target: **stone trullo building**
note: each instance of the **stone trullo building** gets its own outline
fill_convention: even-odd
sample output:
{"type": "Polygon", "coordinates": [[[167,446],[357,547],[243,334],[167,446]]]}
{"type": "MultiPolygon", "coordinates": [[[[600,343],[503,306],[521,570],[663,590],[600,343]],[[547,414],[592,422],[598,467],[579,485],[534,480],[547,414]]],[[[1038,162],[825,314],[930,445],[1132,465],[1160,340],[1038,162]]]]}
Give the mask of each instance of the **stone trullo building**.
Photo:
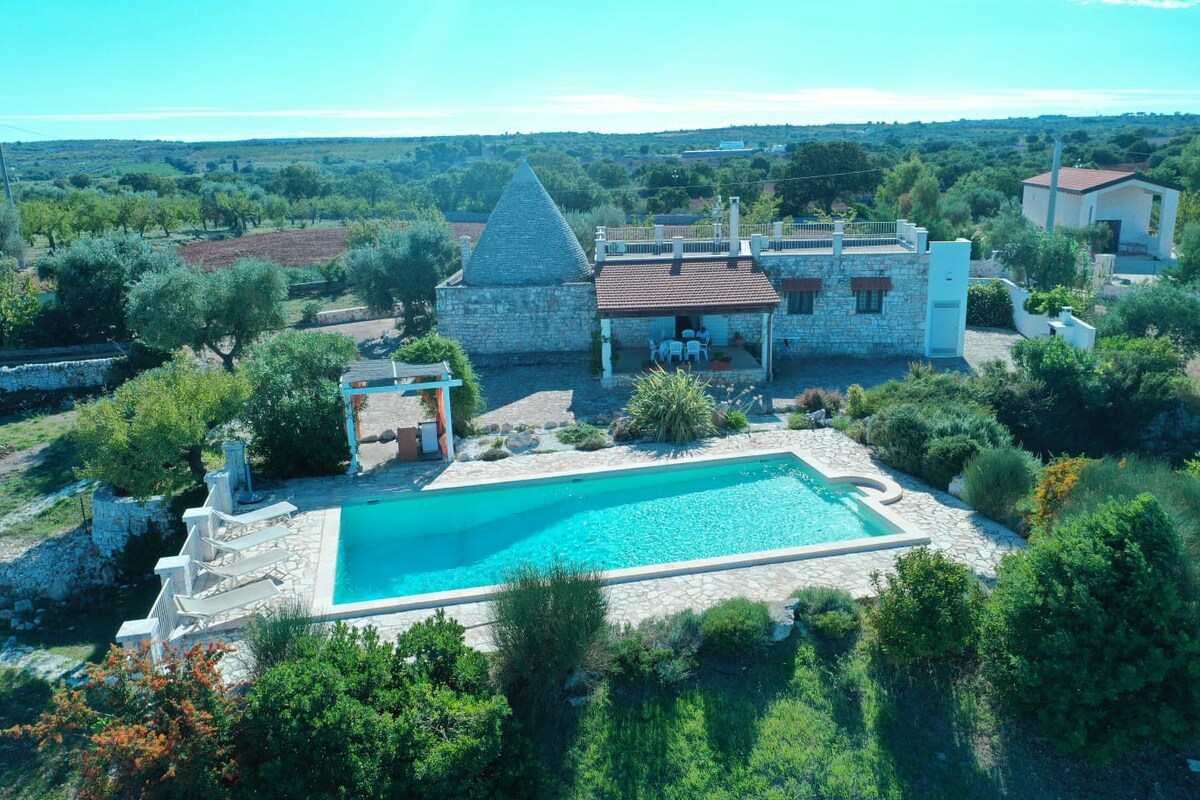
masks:
{"type": "Polygon", "coordinates": [[[589,262],[563,217],[528,165],[523,162],[498,202],[473,253],[464,245],[464,269],[436,288],[440,332],[461,341],[473,358],[481,363],[587,362],[589,349],[598,336],[602,345],[603,381],[607,386],[625,383],[668,351],[663,342],[684,341],[703,328],[708,346],[693,366],[718,380],[759,381],[770,378],[773,359],[811,355],[949,357],[963,355],[970,242],[928,242],[927,231],[907,222],[781,222],[749,226],[740,225],[738,198],[731,198],[728,224],[681,226],[635,226],[597,230],[595,264],[589,262]]]}

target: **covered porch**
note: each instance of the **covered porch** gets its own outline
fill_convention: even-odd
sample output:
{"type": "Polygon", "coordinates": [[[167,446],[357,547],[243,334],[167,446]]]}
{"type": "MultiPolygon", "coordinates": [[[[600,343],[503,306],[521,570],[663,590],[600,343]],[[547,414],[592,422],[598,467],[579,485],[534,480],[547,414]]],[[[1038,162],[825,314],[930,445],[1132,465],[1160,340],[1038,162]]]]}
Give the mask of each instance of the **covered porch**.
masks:
{"type": "Polygon", "coordinates": [[[610,388],[630,384],[636,375],[653,368],[688,369],[718,383],[762,382],[770,379],[773,312],[781,300],[765,276],[749,258],[727,257],[679,259],[669,258],[601,262],[596,277],[597,304],[600,317],[602,384],[610,388]]]}

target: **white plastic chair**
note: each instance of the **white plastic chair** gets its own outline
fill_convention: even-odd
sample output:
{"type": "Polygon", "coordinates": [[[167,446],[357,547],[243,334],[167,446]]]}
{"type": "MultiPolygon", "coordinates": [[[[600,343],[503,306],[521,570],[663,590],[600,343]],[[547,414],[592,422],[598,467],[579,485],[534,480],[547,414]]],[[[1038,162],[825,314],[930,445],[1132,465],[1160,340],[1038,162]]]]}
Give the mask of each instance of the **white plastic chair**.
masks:
{"type": "Polygon", "coordinates": [[[677,359],[682,362],[683,360],[683,343],[678,340],[673,340],[669,342],[669,353],[668,364],[677,359]]]}
{"type": "Polygon", "coordinates": [[[669,349],[670,339],[664,339],[658,343],[658,354],[657,361],[666,361],[668,360],[670,348],[669,349]]]}
{"type": "Polygon", "coordinates": [[[695,331],[692,329],[686,329],[682,331],[681,336],[684,339],[691,339],[695,338],[695,331]]]}
{"type": "Polygon", "coordinates": [[[699,363],[703,350],[701,343],[697,340],[693,340],[686,342],[686,356],[687,360],[692,360],[694,357],[698,364],[699,363]]]}
{"type": "Polygon", "coordinates": [[[656,361],[658,360],[660,350],[659,347],[651,337],[648,340],[650,359],[656,361]]]}

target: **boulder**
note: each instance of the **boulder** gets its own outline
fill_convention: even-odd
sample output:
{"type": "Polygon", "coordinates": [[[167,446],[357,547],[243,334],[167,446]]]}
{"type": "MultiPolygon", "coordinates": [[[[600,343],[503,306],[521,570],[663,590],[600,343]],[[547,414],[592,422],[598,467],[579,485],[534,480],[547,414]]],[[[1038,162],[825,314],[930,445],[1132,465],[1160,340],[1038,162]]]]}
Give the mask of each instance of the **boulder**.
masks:
{"type": "Polygon", "coordinates": [[[788,638],[795,627],[794,613],[792,604],[783,602],[769,603],[769,611],[771,619],[771,640],[778,643],[788,638]]]}
{"type": "Polygon", "coordinates": [[[11,605],[11,600],[6,596],[0,595],[0,609],[8,609],[11,605]]]}
{"type": "Polygon", "coordinates": [[[514,430],[514,426],[511,423],[505,422],[500,427],[500,432],[504,434],[510,433],[514,430]]]}
{"type": "Polygon", "coordinates": [[[558,427],[558,423],[554,421],[551,421],[544,424],[544,430],[552,430],[558,427]]]}
{"type": "Polygon", "coordinates": [[[379,434],[376,440],[381,443],[388,443],[396,440],[397,437],[395,431],[391,429],[387,429],[379,434]]]}
{"type": "Polygon", "coordinates": [[[540,440],[531,432],[526,430],[514,433],[507,437],[505,443],[510,450],[517,450],[536,446],[540,440]]]}
{"type": "Polygon", "coordinates": [[[364,437],[360,440],[360,444],[366,444],[375,443],[379,441],[379,435],[369,435],[364,437]]]}
{"type": "Polygon", "coordinates": [[[13,608],[14,612],[18,615],[31,614],[34,610],[34,603],[28,599],[21,599],[16,601],[13,608]]]}
{"type": "Polygon", "coordinates": [[[961,499],[964,499],[965,482],[963,475],[958,475],[951,479],[948,489],[948,492],[952,495],[961,499]]]}
{"type": "Polygon", "coordinates": [[[52,581],[47,590],[47,595],[51,600],[60,601],[67,599],[71,594],[71,587],[63,578],[59,577],[52,581]]]}

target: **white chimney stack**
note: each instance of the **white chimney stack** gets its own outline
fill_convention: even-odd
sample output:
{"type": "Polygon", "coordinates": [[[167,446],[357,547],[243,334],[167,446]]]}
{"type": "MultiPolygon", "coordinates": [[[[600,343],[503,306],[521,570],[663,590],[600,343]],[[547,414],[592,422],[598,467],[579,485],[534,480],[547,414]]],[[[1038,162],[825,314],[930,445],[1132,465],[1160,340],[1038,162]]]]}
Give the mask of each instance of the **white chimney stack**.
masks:
{"type": "Polygon", "coordinates": [[[470,258],[472,250],[471,243],[471,238],[467,236],[460,237],[460,242],[462,266],[466,266],[470,258]]]}
{"type": "Polygon", "coordinates": [[[739,214],[740,198],[736,196],[729,198],[730,209],[729,216],[729,254],[734,257],[740,253],[740,241],[739,214]]]}

